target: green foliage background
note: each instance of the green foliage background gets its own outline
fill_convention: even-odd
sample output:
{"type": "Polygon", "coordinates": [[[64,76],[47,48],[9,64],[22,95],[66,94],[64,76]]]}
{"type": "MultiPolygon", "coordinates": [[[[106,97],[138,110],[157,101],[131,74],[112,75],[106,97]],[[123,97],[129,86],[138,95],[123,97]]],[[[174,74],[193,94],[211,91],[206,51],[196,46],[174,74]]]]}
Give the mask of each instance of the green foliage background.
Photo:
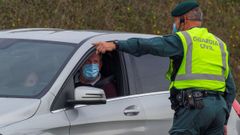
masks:
{"type": "MultiPolygon", "coordinates": [[[[26,28],[27,27],[46,27],[70,29],[92,29],[105,30],[120,31],[141,33],[162,34],[166,34],[171,33],[172,25],[172,19],[170,16],[171,9],[181,0],[0,0],[0,29],[26,28]]],[[[204,13],[204,26],[210,29],[209,31],[220,37],[228,44],[231,55],[231,60],[232,70],[238,90],[238,97],[240,98],[240,52],[240,0],[198,0],[204,13]]]]}

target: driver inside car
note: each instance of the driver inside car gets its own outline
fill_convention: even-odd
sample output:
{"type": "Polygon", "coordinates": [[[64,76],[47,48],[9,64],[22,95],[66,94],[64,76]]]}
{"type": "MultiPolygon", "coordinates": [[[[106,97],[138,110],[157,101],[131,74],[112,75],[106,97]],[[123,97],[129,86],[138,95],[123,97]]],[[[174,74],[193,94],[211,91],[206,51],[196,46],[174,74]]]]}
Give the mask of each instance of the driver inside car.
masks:
{"type": "Polygon", "coordinates": [[[112,98],[117,96],[117,94],[116,87],[112,81],[113,80],[113,76],[106,77],[102,76],[100,72],[102,67],[102,56],[103,55],[94,53],[89,56],[89,57],[85,62],[78,72],[75,76],[76,83],[75,85],[76,87],[81,86],[90,86],[99,88],[103,89],[106,95],[106,98],[112,98]]]}

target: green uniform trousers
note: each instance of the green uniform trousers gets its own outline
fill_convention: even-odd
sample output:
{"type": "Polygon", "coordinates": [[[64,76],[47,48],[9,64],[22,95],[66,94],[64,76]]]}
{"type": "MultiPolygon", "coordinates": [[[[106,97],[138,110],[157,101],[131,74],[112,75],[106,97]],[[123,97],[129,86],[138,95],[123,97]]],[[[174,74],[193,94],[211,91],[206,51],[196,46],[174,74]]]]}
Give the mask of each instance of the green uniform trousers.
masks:
{"type": "Polygon", "coordinates": [[[186,107],[182,108],[175,112],[174,116],[173,125],[169,132],[170,135],[224,135],[224,124],[227,116],[229,115],[226,103],[223,97],[219,95],[210,95],[208,96],[203,98],[204,105],[204,109],[190,109],[186,107]]]}

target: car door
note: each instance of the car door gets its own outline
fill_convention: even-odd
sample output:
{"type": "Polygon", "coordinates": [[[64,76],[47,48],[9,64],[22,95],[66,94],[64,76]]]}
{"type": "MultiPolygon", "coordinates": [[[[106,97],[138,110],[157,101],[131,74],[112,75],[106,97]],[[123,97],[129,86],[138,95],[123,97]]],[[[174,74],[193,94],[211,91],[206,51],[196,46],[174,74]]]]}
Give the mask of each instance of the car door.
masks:
{"type": "MultiPolygon", "coordinates": [[[[102,105],[83,105],[75,106],[75,108],[66,110],[67,115],[71,124],[70,135],[127,135],[145,135],[145,114],[141,103],[139,97],[133,96],[128,94],[123,96],[110,99],[108,99],[106,104],[102,105]]],[[[111,35],[106,35],[94,38],[88,41],[82,46],[79,48],[91,48],[93,43],[99,41],[107,41],[119,39],[125,39],[130,37],[127,35],[121,34],[109,34],[111,35]]],[[[123,83],[125,91],[128,87],[126,83],[123,83]]],[[[124,75],[126,72],[122,67],[121,69],[124,75]]],[[[118,64],[123,67],[123,62],[118,64]]],[[[121,80],[128,80],[126,78],[121,80]]],[[[127,76],[123,75],[121,76],[127,76]]]]}
{"type": "Polygon", "coordinates": [[[144,108],[146,116],[146,134],[151,135],[166,135],[172,124],[172,120],[174,112],[170,109],[170,101],[168,100],[169,94],[168,90],[169,86],[169,81],[165,79],[165,73],[167,72],[169,63],[169,58],[158,57],[158,56],[147,55],[139,57],[135,57],[127,54],[125,54],[126,61],[133,64],[130,66],[128,66],[129,75],[132,76],[128,78],[134,82],[136,87],[137,86],[135,91],[141,102],[144,108]]]}
{"type": "Polygon", "coordinates": [[[95,105],[79,106],[74,108],[76,109],[71,109],[67,111],[66,112],[69,118],[71,125],[70,131],[70,135],[127,135],[125,134],[132,135],[145,135],[144,123],[143,120],[145,116],[144,117],[144,112],[141,105],[140,104],[139,100],[137,98],[121,97],[123,98],[119,98],[108,100],[106,104],[102,105],[95,105]]]}

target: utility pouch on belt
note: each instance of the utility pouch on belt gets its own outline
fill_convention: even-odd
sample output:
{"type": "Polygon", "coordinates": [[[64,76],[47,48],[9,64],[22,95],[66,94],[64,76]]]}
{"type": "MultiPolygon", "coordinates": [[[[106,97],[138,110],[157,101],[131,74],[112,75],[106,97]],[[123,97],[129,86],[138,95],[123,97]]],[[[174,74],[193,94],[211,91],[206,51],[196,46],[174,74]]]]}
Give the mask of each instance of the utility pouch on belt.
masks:
{"type": "Polygon", "coordinates": [[[186,98],[188,105],[189,108],[194,109],[202,109],[204,107],[203,98],[204,96],[202,92],[198,91],[187,91],[186,94],[186,98]]]}
{"type": "Polygon", "coordinates": [[[176,97],[178,94],[177,90],[176,89],[172,89],[171,91],[170,89],[170,95],[169,99],[171,102],[171,109],[176,111],[177,110],[180,108],[178,100],[177,101],[176,97]]]}
{"type": "Polygon", "coordinates": [[[178,102],[175,98],[171,97],[169,99],[171,102],[171,109],[176,111],[176,110],[180,109],[178,108],[180,107],[178,102]]]}

